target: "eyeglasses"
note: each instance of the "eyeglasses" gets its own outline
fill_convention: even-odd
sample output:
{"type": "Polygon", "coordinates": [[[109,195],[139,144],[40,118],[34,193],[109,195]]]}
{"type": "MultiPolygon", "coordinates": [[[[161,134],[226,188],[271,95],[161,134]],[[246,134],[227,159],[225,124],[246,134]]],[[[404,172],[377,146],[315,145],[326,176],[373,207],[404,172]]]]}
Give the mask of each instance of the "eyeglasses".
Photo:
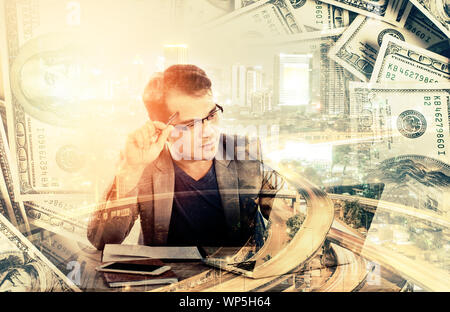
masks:
{"type": "Polygon", "coordinates": [[[215,104],[215,109],[212,111],[205,117],[201,119],[194,120],[185,124],[176,124],[175,127],[181,127],[185,129],[192,129],[196,124],[201,125],[199,124],[203,125],[206,120],[209,121],[215,121],[217,118],[219,113],[223,113],[223,107],[217,104],[215,104]]]}

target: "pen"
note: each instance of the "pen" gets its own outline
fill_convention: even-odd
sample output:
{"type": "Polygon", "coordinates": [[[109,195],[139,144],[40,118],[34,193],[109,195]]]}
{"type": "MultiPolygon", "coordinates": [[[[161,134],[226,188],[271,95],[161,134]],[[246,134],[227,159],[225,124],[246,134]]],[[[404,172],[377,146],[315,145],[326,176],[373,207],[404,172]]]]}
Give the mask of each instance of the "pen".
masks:
{"type": "MultiPolygon", "coordinates": [[[[173,121],[174,120],[179,116],[179,112],[176,112],[170,116],[168,121],[166,125],[166,129],[173,121]]],[[[157,139],[161,133],[161,130],[159,129],[158,128],[155,134],[152,138],[151,141],[152,143],[156,142],[157,139]]]]}
{"type": "Polygon", "coordinates": [[[172,122],[177,116],[178,118],[179,112],[177,112],[172,115],[170,117],[167,123],[167,126],[171,125],[172,122]]]}

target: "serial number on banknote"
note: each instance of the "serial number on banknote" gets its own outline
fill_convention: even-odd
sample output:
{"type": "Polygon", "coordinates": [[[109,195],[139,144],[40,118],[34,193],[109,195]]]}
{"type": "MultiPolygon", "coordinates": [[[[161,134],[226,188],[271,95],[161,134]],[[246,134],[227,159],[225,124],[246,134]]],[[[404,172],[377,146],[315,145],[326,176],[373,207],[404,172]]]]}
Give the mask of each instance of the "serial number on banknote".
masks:
{"type": "Polygon", "coordinates": [[[431,106],[433,101],[435,108],[436,135],[436,142],[438,150],[438,155],[445,155],[445,149],[444,130],[444,126],[443,119],[444,117],[441,112],[442,108],[441,107],[442,104],[440,96],[434,96],[433,99],[429,96],[424,96],[424,105],[427,106],[431,106]]]}
{"type": "Polygon", "coordinates": [[[316,20],[316,24],[322,24],[324,23],[323,18],[324,14],[323,13],[323,3],[319,1],[316,0],[315,3],[316,4],[315,9],[316,9],[315,14],[316,20]]]}
{"type": "Polygon", "coordinates": [[[416,29],[416,27],[412,25],[415,25],[413,24],[409,24],[407,23],[404,28],[405,28],[413,34],[415,35],[426,42],[427,43],[431,40],[431,36],[430,36],[427,34],[426,34],[419,29],[416,29]]]}
{"type": "Polygon", "coordinates": [[[390,63],[389,63],[385,77],[394,81],[398,73],[407,77],[412,78],[418,81],[428,83],[438,83],[438,81],[433,78],[428,77],[418,73],[411,70],[405,69],[397,65],[390,63]]]}

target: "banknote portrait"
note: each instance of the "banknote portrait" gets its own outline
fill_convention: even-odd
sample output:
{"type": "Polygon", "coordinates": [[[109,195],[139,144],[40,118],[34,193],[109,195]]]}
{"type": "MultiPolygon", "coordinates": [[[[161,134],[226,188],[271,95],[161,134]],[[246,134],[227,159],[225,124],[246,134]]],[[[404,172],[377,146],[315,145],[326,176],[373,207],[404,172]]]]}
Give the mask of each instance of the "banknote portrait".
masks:
{"type": "Polygon", "coordinates": [[[0,215],[0,246],[2,251],[0,254],[0,287],[1,291],[8,292],[12,291],[17,292],[25,292],[29,291],[34,292],[57,291],[57,292],[66,291],[78,291],[79,289],[65,276],[29,241],[4,217],[0,215]]]}
{"type": "Polygon", "coordinates": [[[29,42],[21,48],[17,57],[12,65],[10,75],[12,92],[28,114],[41,121],[52,124],[67,126],[72,122],[78,122],[87,111],[81,107],[83,103],[83,88],[82,84],[86,82],[86,76],[82,60],[83,56],[76,39],[71,34],[61,35],[56,34],[37,38],[29,42]]]}
{"type": "Polygon", "coordinates": [[[43,266],[36,261],[23,254],[20,252],[2,252],[0,256],[0,292],[7,292],[13,291],[18,292],[31,291],[38,292],[53,291],[57,290],[57,281],[49,271],[43,266]]]}
{"type": "Polygon", "coordinates": [[[448,208],[445,204],[450,194],[450,174],[448,165],[440,161],[430,158],[411,155],[383,161],[374,177],[379,179],[385,183],[385,187],[383,193],[383,200],[394,202],[419,209],[433,211],[439,214],[446,214],[448,208]]]}

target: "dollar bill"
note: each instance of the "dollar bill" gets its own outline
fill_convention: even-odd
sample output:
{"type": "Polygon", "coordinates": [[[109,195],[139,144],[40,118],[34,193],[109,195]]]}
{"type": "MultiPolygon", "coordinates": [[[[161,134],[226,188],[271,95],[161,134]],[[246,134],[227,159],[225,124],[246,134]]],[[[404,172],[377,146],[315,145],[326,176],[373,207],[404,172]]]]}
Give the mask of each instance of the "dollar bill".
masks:
{"type": "Polygon", "coordinates": [[[302,1],[276,0],[261,0],[253,2],[245,2],[242,7],[216,20],[201,27],[199,31],[210,34],[219,35],[232,40],[241,40],[245,42],[262,40],[269,41],[274,39],[279,40],[288,40],[292,37],[303,40],[328,36],[342,32],[349,23],[349,16],[348,11],[317,1],[310,0],[302,1]]]}
{"type": "Polygon", "coordinates": [[[2,121],[2,125],[5,131],[6,135],[7,139],[8,138],[7,133],[7,126],[6,109],[6,105],[4,100],[0,100],[0,117],[2,121]]]}
{"type": "Polygon", "coordinates": [[[389,0],[375,1],[359,0],[355,1],[351,0],[326,0],[322,1],[325,2],[368,17],[376,18],[400,27],[404,25],[412,7],[408,0],[389,0]]]}
{"type": "Polygon", "coordinates": [[[73,282],[77,286],[84,291],[95,291],[107,289],[105,288],[101,274],[94,269],[101,263],[101,252],[89,245],[85,245],[77,241],[71,239],[51,232],[46,230],[42,230],[42,237],[39,242],[36,242],[36,247],[47,257],[50,262],[73,282]]]}
{"type": "Polygon", "coordinates": [[[394,0],[389,3],[389,5],[387,15],[388,16],[386,22],[388,22],[394,25],[401,27],[405,24],[407,18],[413,6],[408,0],[394,0]]]}
{"type": "Polygon", "coordinates": [[[2,171],[1,173],[0,171],[0,196],[1,204],[0,211],[3,216],[7,217],[7,218],[14,226],[18,227],[18,223],[16,218],[15,215],[9,195],[9,194],[2,171]]]}
{"type": "Polygon", "coordinates": [[[4,205],[5,203],[4,209],[6,209],[7,214],[3,215],[8,216],[8,220],[23,233],[30,233],[30,229],[23,202],[16,200],[14,193],[13,181],[13,177],[16,173],[12,170],[11,163],[11,157],[7,139],[6,137],[5,128],[3,125],[2,119],[0,119],[0,165],[1,169],[0,180],[0,188],[4,205]]]}
{"type": "Polygon", "coordinates": [[[32,244],[2,215],[0,215],[0,256],[1,260],[0,271],[0,292],[11,291],[29,292],[60,291],[67,292],[80,291],[78,287],[49,261],[36,247],[32,244]]]}
{"type": "Polygon", "coordinates": [[[379,20],[366,17],[361,15],[357,17],[330,50],[329,56],[357,77],[363,81],[368,81],[371,76],[379,50],[382,44],[383,40],[386,36],[393,36],[422,48],[426,48],[447,40],[446,36],[436,28],[431,22],[426,20],[420,12],[416,11],[410,15],[406,23],[404,28],[397,27],[379,20]]]}
{"type": "Polygon", "coordinates": [[[383,42],[375,64],[371,79],[373,83],[389,81],[422,82],[427,83],[446,82],[450,80],[449,59],[429,51],[407,43],[392,37],[387,37],[383,42]]]}
{"type": "Polygon", "coordinates": [[[1,167],[0,178],[0,190],[2,194],[2,204],[1,211],[4,216],[8,216],[8,220],[23,233],[30,233],[30,224],[53,232],[88,245],[89,243],[86,237],[87,225],[87,220],[91,211],[94,209],[94,203],[89,204],[85,201],[67,200],[63,201],[59,200],[49,200],[33,202],[14,201],[14,197],[11,167],[10,168],[11,159],[3,125],[0,125],[0,163],[1,167]]]}
{"type": "Polygon", "coordinates": [[[248,6],[257,2],[261,0],[234,0],[234,10],[235,10],[248,6]]]}
{"type": "MultiPolygon", "coordinates": [[[[117,127],[117,119],[114,123],[108,116],[113,114],[114,104],[102,100],[98,93],[105,81],[98,76],[99,66],[106,66],[111,63],[102,62],[94,34],[89,35],[88,29],[92,33],[91,21],[86,21],[84,26],[73,27],[71,17],[72,11],[68,11],[65,3],[50,0],[18,1],[2,0],[0,26],[1,41],[4,48],[0,50],[4,73],[8,134],[12,159],[12,167],[18,168],[14,183],[14,192],[16,199],[24,201],[45,200],[51,197],[70,198],[76,194],[80,197],[91,197],[101,179],[99,170],[110,171],[114,163],[105,164],[108,149],[119,150],[123,145],[118,134],[124,127],[117,127]],[[57,20],[50,16],[61,16],[57,20]],[[108,128],[111,134],[105,133],[108,128]],[[98,126],[101,119],[102,127],[98,126]],[[54,33],[57,28],[60,32],[54,33]]],[[[116,106],[128,113],[132,121],[131,109],[122,103],[116,106]]],[[[81,1],[83,7],[93,6],[92,2],[81,1]]],[[[119,124],[124,125],[129,121],[121,120],[119,124]]]]}
{"type": "Polygon", "coordinates": [[[29,222],[35,226],[45,229],[51,232],[86,245],[91,245],[87,238],[87,224],[89,216],[88,212],[82,212],[83,203],[79,202],[55,200],[49,200],[45,201],[24,202],[25,209],[29,222]]]}
{"type": "Polygon", "coordinates": [[[446,41],[443,41],[433,46],[427,48],[429,51],[437,53],[447,58],[450,58],[450,39],[446,41]]]}
{"type": "Polygon", "coordinates": [[[369,84],[357,82],[350,82],[349,86],[350,92],[350,115],[356,117],[353,130],[359,132],[371,132],[373,141],[372,158],[374,164],[379,163],[388,158],[396,157],[404,155],[417,155],[435,159],[446,164],[450,163],[449,124],[448,115],[450,99],[450,83],[434,83],[430,84],[420,83],[406,83],[397,82],[374,84],[369,84]]]}
{"type": "Polygon", "coordinates": [[[307,32],[312,33],[312,32],[323,31],[325,32],[347,27],[349,24],[349,12],[346,10],[320,1],[314,0],[299,1],[295,0],[289,0],[294,10],[294,13],[298,21],[303,24],[307,32]]]}
{"type": "Polygon", "coordinates": [[[3,78],[3,73],[1,61],[0,59],[0,101],[4,101],[5,97],[4,93],[3,78]]]}
{"type": "Polygon", "coordinates": [[[448,0],[410,0],[412,4],[416,7],[426,16],[448,37],[450,37],[450,5],[448,0]]]}
{"type": "Polygon", "coordinates": [[[426,289],[435,290],[440,289],[444,291],[450,287],[449,281],[448,252],[445,247],[449,242],[448,236],[443,235],[449,228],[441,223],[448,222],[450,191],[450,165],[436,159],[414,154],[412,155],[402,155],[383,161],[371,174],[372,179],[382,181],[384,185],[380,200],[388,203],[392,210],[387,214],[380,209],[376,210],[366,238],[363,255],[366,247],[377,245],[383,246],[385,250],[395,255],[411,257],[423,272],[431,272],[425,276],[417,271],[410,276],[419,283],[429,281],[426,289]],[[439,223],[426,221],[427,215],[433,215],[435,220],[439,219],[445,222],[439,223]],[[414,217],[401,212],[403,210],[414,212],[414,217]],[[430,283],[429,276],[433,276],[430,283]]]}
{"type": "MultiPolygon", "coordinates": [[[[92,246],[87,237],[87,230],[88,224],[93,212],[99,208],[99,202],[94,202],[90,203],[85,201],[75,200],[46,200],[42,201],[30,201],[24,202],[24,205],[27,217],[31,225],[38,227],[74,242],[86,246],[92,246]]],[[[119,214],[128,213],[128,208],[124,208],[129,201],[126,200],[110,206],[104,210],[105,215],[112,217],[119,214]]],[[[134,244],[139,241],[140,229],[140,223],[138,219],[134,226],[123,243],[134,244]]]]}

